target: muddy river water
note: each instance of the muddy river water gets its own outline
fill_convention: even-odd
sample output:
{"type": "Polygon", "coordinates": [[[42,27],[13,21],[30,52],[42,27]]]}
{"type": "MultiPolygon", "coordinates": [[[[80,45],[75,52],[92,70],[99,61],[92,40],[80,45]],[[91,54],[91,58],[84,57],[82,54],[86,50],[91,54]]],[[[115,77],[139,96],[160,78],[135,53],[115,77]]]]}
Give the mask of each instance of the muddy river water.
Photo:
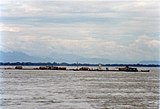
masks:
{"type": "Polygon", "coordinates": [[[150,72],[108,72],[104,71],[100,72],[96,71],[70,71],[38,70],[0,70],[0,109],[158,109],[159,95],[159,68],[152,68],[150,72]]]}

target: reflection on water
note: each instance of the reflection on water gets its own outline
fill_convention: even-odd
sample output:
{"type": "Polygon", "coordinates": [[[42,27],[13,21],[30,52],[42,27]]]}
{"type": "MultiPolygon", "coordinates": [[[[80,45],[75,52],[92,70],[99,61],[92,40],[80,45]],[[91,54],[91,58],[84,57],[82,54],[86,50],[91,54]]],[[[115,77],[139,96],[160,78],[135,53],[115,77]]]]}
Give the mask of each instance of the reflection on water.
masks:
{"type": "Polygon", "coordinates": [[[122,109],[126,108],[131,109],[158,109],[158,86],[159,82],[158,75],[158,70],[155,69],[150,72],[103,72],[75,71],[51,71],[47,70],[37,71],[27,70],[29,71],[19,70],[10,70],[0,71],[0,86],[1,84],[0,95],[1,93],[0,100],[1,100],[0,105],[3,109],[16,109],[20,108],[27,109],[122,109]]]}

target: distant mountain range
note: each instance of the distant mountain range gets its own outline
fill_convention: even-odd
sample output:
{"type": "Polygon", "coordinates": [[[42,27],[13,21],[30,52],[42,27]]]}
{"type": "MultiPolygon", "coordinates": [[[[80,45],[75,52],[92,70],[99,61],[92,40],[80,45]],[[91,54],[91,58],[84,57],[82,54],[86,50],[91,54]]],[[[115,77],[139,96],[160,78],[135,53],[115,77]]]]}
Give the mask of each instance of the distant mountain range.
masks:
{"type": "Polygon", "coordinates": [[[35,62],[39,60],[40,61],[42,61],[42,59],[37,57],[27,55],[27,54],[20,52],[4,52],[0,51],[0,61],[3,62],[31,62],[29,61],[34,62],[35,62]]]}
{"type": "MultiPolygon", "coordinates": [[[[64,62],[71,63],[75,63],[79,62],[80,63],[84,63],[99,64],[99,63],[104,64],[115,64],[128,63],[130,62],[118,61],[114,61],[109,59],[99,58],[90,58],[79,56],[72,54],[63,54],[53,53],[51,54],[47,57],[43,57],[31,56],[25,53],[21,52],[6,52],[0,51],[0,62],[56,62],[60,63],[64,62]]],[[[134,64],[140,63],[138,64],[160,64],[160,61],[141,61],[134,64]]]]}
{"type": "Polygon", "coordinates": [[[160,61],[140,61],[139,64],[159,64],[160,66],[160,61]]]}
{"type": "Polygon", "coordinates": [[[88,58],[84,57],[71,54],[61,54],[55,53],[51,54],[47,57],[43,57],[31,56],[27,54],[20,52],[6,52],[0,51],[0,62],[60,62],[75,63],[79,62],[80,63],[103,63],[101,64],[110,63],[114,63],[114,62],[108,59],[98,58],[88,58]]]}

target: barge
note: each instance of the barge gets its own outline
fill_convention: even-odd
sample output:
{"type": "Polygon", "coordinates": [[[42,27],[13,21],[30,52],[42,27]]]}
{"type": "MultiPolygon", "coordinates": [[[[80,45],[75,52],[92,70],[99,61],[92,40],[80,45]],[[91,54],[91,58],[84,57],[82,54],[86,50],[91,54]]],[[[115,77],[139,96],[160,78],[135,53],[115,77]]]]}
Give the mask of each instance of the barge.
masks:
{"type": "Polygon", "coordinates": [[[75,71],[113,71],[122,72],[120,71],[129,72],[150,72],[150,70],[138,70],[137,68],[133,68],[128,66],[122,67],[115,69],[110,69],[108,68],[102,69],[102,67],[97,67],[99,68],[95,69],[88,67],[83,67],[77,68],[73,69],[75,68],[71,69],[67,69],[67,67],[63,67],[53,66],[41,66],[37,68],[25,68],[22,66],[17,66],[14,68],[2,68],[0,69],[9,70],[60,70],[75,71]]]}

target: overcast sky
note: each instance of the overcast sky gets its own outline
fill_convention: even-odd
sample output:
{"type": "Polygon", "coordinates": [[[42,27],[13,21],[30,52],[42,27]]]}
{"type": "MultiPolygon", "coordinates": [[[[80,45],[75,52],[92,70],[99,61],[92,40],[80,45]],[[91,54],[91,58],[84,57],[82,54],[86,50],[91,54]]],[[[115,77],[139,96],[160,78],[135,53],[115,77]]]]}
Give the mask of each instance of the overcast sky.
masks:
{"type": "Polygon", "coordinates": [[[66,0],[62,1],[56,0],[29,0],[0,0],[0,39],[1,37],[0,49],[3,51],[18,51],[26,53],[30,55],[37,56],[42,56],[46,57],[54,53],[71,54],[79,55],[86,57],[93,57],[120,60],[118,59],[125,60],[132,62],[135,62],[143,60],[159,60],[159,50],[160,46],[159,31],[159,5],[158,0],[91,0],[66,0]]]}

